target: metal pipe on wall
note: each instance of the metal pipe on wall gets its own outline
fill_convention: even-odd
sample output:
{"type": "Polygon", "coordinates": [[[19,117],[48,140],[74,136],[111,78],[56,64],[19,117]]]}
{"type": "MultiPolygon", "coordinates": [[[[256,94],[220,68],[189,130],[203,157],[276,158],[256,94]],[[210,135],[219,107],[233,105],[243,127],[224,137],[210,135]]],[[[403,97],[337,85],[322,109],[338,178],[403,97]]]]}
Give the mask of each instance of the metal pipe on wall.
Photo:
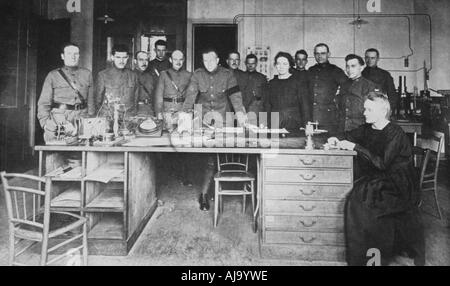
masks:
{"type": "MultiPolygon", "coordinates": [[[[384,14],[382,15],[364,14],[359,15],[364,17],[381,18],[398,18],[402,17],[407,19],[408,25],[408,47],[412,53],[399,57],[394,58],[390,57],[386,57],[383,59],[404,59],[414,55],[414,51],[411,45],[411,16],[423,16],[428,18],[429,24],[429,47],[430,67],[428,71],[432,70],[433,65],[432,56],[433,58],[432,49],[432,22],[430,14],[420,13],[415,13],[413,14],[384,14]]],[[[247,17],[283,17],[316,18],[354,18],[354,14],[237,14],[233,19],[233,24],[239,24],[239,19],[247,17]]],[[[414,70],[389,70],[395,72],[416,72],[420,71],[424,69],[424,67],[414,70]]],[[[354,33],[354,48],[355,49],[356,36],[354,33]]]]}

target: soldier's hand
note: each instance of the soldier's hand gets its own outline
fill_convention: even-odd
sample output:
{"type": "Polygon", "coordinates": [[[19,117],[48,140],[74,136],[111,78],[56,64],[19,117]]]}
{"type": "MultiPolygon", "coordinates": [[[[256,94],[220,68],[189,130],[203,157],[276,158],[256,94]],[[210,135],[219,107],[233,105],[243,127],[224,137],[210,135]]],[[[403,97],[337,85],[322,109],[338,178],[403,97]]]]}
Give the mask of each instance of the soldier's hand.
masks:
{"type": "Polygon", "coordinates": [[[191,132],[192,126],[192,114],[191,114],[184,112],[180,112],[178,115],[178,132],[181,133],[186,131],[187,132],[191,132]]]}
{"type": "Polygon", "coordinates": [[[237,119],[239,126],[247,126],[248,122],[248,118],[247,115],[241,112],[237,112],[239,113],[236,113],[237,119]]]}
{"type": "Polygon", "coordinates": [[[327,141],[330,146],[337,147],[338,142],[339,142],[338,138],[334,137],[329,137],[327,141]]]}
{"type": "Polygon", "coordinates": [[[48,120],[47,120],[44,126],[44,130],[50,132],[55,132],[57,129],[57,125],[54,120],[50,119],[48,120]]]}
{"type": "Polygon", "coordinates": [[[66,136],[75,136],[77,133],[77,131],[73,124],[72,124],[69,122],[68,122],[64,124],[64,129],[66,136]]]}

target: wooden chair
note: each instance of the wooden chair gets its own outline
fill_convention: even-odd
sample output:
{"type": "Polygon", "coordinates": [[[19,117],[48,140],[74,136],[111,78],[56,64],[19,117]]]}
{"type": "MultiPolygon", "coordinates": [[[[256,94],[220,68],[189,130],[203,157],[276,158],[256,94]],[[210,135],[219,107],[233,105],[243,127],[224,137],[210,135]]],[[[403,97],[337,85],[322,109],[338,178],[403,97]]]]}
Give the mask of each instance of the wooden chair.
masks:
{"type": "Polygon", "coordinates": [[[243,213],[245,213],[246,205],[246,197],[251,195],[252,205],[253,225],[255,225],[255,218],[254,214],[255,210],[255,176],[248,171],[249,159],[249,154],[223,154],[221,155],[217,154],[217,158],[218,172],[214,175],[215,186],[214,219],[214,227],[217,227],[218,214],[223,211],[223,203],[222,196],[243,196],[243,213]],[[222,183],[242,183],[242,189],[223,189],[222,183]],[[218,209],[220,204],[220,210],[218,209]]]}
{"type": "MultiPolygon", "coordinates": [[[[438,213],[438,218],[442,220],[442,213],[439,204],[437,194],[437,183],[438,173],[442,147],[444,143],[444,134],[438,134],[440,135],[430,137],[431,141],[426,144],[422,143],[422,140],[418,143],[419,147],[426,150],[423,159],[420,170],[420,183],[421,191],[424,192],[432,191],[437,209],[438,213]]],[[[423,202],[422,198],[418,206],[420,207],[423,202]]]]}
{"type": "Polygon", "coordinates": [[[52,186],[52,182],[50,178],[42,178],[30,175],[21,174],[17,174],[1,172],[0,174],[4,190],[8,216],[9,232],[9,265],[25,266],[25,264],[16,262],[16,258],[36,244],[41,243],[41,249],[40,266],[49,265],[65,257],[74,255],[82,249],[83,255],[83,264],[87,266],[87,222],[86,218],[70,213],[50,211],[50,205],[52,186]],[[64,254],[57,256],[48,262],[48,255],[58,249],[78,239],[82,239],[82,245],[78,247],[71,249],[64,254]],[[22,186],[31,184],[45,184],[45,192],[41,190],[25,187],[22,186]],[[65,239],[53,247],[49,248],[49,240],[54,238],[65,239]],[[16,253],[15,246],[24,241],[30,243],[22,249],[16,253]],[[55,222],[54,218],[56,215],[60,219],[57,221],[63,225],[55,227],[49,222],[55,222]],[[20,187],[18,184],[12,185],[12,179],[20,179],[20,187]],[[70,232],[77,232],[82,234],[77,234],[67,237],[70,232]],[[61,223],[61,220],[71,220],[67,223],[61,223]]]}

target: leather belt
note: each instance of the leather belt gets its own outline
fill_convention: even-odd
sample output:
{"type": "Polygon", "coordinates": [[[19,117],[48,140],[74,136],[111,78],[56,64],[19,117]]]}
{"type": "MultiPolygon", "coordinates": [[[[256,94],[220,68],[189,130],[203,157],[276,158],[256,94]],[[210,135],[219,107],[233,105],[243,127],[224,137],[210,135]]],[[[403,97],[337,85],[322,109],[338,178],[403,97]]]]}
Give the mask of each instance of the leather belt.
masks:
{"type": "Polygon", "coordinates": [[[166,102],[179,103],[183,103],[185,100],[185,98],[164,98],[162,99],[166,102]]]}
{"type": "Polygon", "coordinates": [[[67,110],[81,110],[86,108],[87,107],[86,104],[77,104],[73,105],[61,103],[56,103],[56,102],[51,105],[51,108],[57,108],[57,109],[61,108],[65,108],[67,110]]]}

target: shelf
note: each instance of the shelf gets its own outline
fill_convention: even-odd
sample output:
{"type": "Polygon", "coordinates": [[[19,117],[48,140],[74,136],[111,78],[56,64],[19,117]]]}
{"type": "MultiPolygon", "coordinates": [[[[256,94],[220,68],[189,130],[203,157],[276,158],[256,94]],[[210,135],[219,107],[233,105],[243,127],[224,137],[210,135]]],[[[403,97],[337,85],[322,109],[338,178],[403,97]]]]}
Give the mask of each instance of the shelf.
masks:
{"type": "Polygon", "coordinates": [[[104,164],[88,174],[85,178],[86,181],[95,181],[104,183],[113,182],[124,182],[124,168],[123,164],[104,164]]]}
{"type": "Polygon", "coordinates": [[[117,189],[106,189],[93,199],[86,207],[88,211],[94,209],[101,211],[106,211],[110,212],[113,211],[117,211],[122,212],[124,209],[124,199],[123,190],[117,189]]]}
{"type": "Polygon", "coordinates": [[[51,201],[51,207],[54,208],[80,208],[81,206],[81,192],[79,188],[73,187],[62,192],[51,201]]]}
{"type": "Polygon", "coordinates": [[[117,214],[108,214],[110,215],[105,214],[101,220],[92,228],[88,234],[88,239],[106,239],[123,240],[123,225],[122,216],[117,214]]]}
{"type": "Polygon", "coordinates": [[[62,174],[54,175],[57,170],[56,170],[45,175],[45,176],[49,176],[51,177],[53,181],[81,181],[82,179],[82,169],[81,167],[77,167],[75,168],[70,170],[62,174]]]}

